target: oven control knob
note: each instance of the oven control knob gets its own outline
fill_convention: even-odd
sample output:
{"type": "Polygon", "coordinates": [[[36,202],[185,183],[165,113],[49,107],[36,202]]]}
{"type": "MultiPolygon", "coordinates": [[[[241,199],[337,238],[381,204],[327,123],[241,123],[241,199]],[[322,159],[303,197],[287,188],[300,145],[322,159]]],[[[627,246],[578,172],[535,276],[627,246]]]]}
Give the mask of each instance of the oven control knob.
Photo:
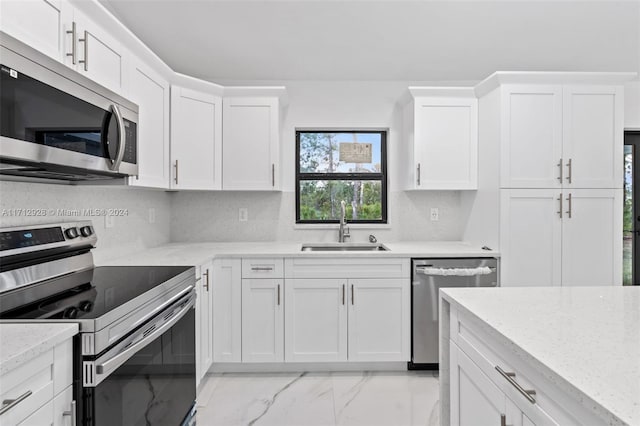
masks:
{"type": "Polygon", "coordinates": [[[91,311],[93,307],[93,303],[90,301],[82,301],[84,302],[80,302],[79,307],[80,310],[84,312],[89,312],[91,311]]]}
{"type": "Polygon", "coordinates": [[[82,236],[87,237],[91,236],[93,233],[93,231],[91,227],[89,226],[85,226],[80,228],[80,234],[81,232],[82,236]]]}
{"type": "Polygon", "coordinates": [[[65,230],[65,234],[68,239],[74,239],[78,237],[79,236],[78,231],[76,227],[72,227],[65,230]]]}
{"type": "Polygon", "coordinates": [[[78,314],[78,309],[75,307],[70,307],[66,309],[65,309],[63,313],[63,318],[68,319],[73,319],[77,318],[78,314]]]}

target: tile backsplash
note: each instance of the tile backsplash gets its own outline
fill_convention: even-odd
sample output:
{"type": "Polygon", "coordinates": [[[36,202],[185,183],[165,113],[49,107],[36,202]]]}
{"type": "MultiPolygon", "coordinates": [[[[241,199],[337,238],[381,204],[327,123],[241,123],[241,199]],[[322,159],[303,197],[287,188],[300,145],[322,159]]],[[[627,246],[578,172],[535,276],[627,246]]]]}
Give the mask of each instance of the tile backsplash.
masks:
{"type": "Polygon", "coordinates": [[[169,242],[170,236],[170,194],[163,191],[117,186],[77,186],[0,181],[0,227],[50,223],[80,220],[91,220],[98,236],[98,244],[93,252],[96,263],[169,242]],[[111,209],[118,210],[119,216],[113,216],[113,228],[106,228],[102,209],[111,209]],[[149,209],[154,209],[155,220],[153,224],[149,222],[149,209]]]}

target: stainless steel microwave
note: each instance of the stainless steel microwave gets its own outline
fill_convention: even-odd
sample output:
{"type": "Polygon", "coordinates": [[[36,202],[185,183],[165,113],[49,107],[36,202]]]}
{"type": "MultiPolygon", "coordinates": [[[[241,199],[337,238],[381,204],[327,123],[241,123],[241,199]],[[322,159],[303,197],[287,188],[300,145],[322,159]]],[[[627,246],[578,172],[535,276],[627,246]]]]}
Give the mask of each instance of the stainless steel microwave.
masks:
{"type": "Polygon", "coordinates": [[[101,86],[72,69],[5,34],[0,32],[0,175],[16,178],[63,181],[69,183],[120,178],[138,174],[137,147],[138,106],[101,86]]]}

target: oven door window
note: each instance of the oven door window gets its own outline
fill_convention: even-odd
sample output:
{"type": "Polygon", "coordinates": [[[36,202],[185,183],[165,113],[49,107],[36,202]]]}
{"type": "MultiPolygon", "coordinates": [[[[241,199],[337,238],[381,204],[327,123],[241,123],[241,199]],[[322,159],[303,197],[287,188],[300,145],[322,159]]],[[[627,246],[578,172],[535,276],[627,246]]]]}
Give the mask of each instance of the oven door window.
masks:
{"type": "Polygon", "coordinates": [[[180,425],[189,412],[195,400],[196,393],[195,374],[195,310],[191,309],[176,324],[155,340],[135,354],[95,388],[84,388],[84,424],[98,426],[122,425],[127,426],[170,426],[180,425]]]}

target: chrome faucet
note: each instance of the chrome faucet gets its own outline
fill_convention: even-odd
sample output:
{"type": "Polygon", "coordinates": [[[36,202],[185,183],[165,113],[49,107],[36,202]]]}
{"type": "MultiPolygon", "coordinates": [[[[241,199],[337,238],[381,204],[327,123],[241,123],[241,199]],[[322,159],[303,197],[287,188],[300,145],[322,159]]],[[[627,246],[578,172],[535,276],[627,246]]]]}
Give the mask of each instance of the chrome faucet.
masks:
{"type": "Polygon", "coordinates": [[[338,238],[338,242],[341,243],[345,242],[345,238],[350,238],[349,228],[346,227],[346,203],[343,199],[341,202],[341,216],[340,221],[338,238]]]}

